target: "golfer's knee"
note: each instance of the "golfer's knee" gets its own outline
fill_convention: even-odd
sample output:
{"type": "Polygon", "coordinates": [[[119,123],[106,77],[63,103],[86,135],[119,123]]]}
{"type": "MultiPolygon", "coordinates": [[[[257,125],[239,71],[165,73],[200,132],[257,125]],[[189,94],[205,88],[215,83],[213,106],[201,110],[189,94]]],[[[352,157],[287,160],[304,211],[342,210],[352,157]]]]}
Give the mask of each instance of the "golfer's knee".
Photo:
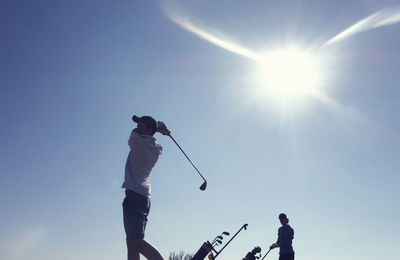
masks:
{"type": "Polygon", "coordinates": [[[137,239],[128,239],[126,240],[128,248],[135,251],[139,251],[140,248],[143,242],[143,240],[137,239]]]}

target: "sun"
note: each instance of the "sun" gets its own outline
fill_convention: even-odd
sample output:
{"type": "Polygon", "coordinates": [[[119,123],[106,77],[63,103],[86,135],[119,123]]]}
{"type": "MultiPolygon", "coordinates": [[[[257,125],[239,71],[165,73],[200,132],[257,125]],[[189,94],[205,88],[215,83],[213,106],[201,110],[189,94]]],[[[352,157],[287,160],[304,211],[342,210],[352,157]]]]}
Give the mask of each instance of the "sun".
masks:
{"type": "Polygon", "coordinates": [[[283,101],[287,103],[298,101],[306,97],[316,93],[321,85],[322,77],[321,67],[317,55],[309,51],[303,51],[296,48],[287,48],[279,50],[264,52],[258,60],[252,77],[256,87],[256,95],[262,97],[268,96],[278,102],[283,101]]]}

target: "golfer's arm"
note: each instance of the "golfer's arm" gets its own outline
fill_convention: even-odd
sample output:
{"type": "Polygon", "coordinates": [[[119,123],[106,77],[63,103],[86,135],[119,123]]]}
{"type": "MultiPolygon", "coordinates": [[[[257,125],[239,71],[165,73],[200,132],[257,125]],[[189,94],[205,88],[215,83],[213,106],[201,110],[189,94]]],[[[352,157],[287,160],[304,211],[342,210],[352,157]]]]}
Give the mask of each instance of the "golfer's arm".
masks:
{"type": "Polygon", "coordinates": [[[136,127],[132,132],[130,137],[128,143],[130,147],[139,147],[137,146],[142,145],[147,141],[142,137],[141,137],[139,133],[138,134],[136,127]]]}
{"type": "Polygon", "coordinates": [[[291,240],[291,238],[287,240],[282,242],[282,244],[278,238],[277,244],[279,245],[279,247],[285,246],[289,246],[291,243],[292,238],[291,240]]]}

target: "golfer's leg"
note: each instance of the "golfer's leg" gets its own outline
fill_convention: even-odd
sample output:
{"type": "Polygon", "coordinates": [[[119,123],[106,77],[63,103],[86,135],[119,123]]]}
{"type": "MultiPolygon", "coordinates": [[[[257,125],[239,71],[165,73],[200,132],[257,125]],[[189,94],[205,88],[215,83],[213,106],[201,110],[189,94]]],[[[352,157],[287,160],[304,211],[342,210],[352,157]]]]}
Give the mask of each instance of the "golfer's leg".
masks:
{"type": "Polygon", "coordinates": [[[161,255],[158,250],[145,240],[140,240],[138,241],[139,247],[139,252],[148,259],[151,260],[163,260],[162,256],[161,255]]]}
{"type": "Polygon", "coordinates": [[[134,242],[136,241],[128,241],[127,239],[127,259],[130,260],[138,260],[140,259],[139,250],[137,243],[134,242]]]}
{"type": "Polygon", "coordinates": [[[163,260],[162,256],[161,255],[156,248],[151,245],[151,244],[144,240],[134,240],[130,242],[127,242],[128,250],[128,260],[139,260],[139,254],[142,254],[146,259],[153,260],[163,260]]]}
{"type": "Polygon", "coordinates": [[[288,254],[280,254],[279,260],[294,260],[294,253],[290,253],[288,254]]]}

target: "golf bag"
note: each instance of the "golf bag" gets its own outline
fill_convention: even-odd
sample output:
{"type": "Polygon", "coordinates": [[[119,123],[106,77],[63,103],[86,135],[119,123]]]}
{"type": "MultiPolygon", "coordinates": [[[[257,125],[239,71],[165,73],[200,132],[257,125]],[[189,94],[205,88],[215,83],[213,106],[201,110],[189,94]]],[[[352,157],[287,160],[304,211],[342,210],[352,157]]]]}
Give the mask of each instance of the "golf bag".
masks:
{"type": "Polygon", "coordinates": [[[213,249],[213,247],[209,241],[205,242],[204,242],[200,249],[199,249],[193,257],[192,260],[203,260],[213,249]]]}
{"type": "Polygon", "coordinates": [[[246,256],[241,260],[255,260],[259,258],[259,257],[255,255],[261,252],[261,248],[259,247],[255,247],[252,251],[248,252],[246,256]]]}

